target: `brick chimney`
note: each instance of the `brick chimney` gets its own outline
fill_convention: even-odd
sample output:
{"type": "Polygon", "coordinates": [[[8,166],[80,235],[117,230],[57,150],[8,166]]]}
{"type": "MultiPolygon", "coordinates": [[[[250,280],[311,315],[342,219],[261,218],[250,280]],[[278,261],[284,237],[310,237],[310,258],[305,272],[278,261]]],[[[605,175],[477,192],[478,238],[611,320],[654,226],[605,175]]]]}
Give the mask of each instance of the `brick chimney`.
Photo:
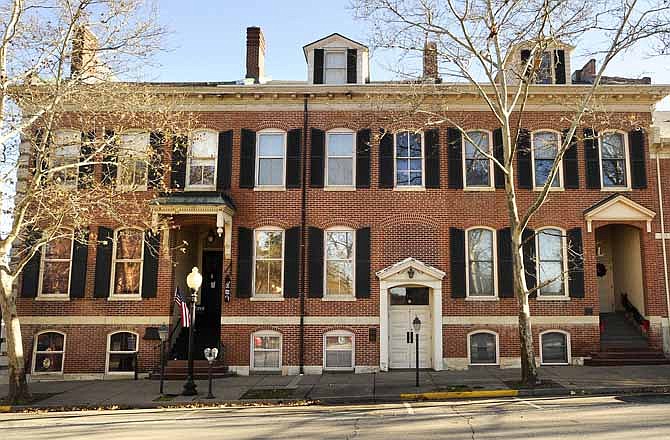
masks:
{"type": "Polygon", "coordinates": [[[80,26],[75,30],[72,44],[71,67],[70,77],[79,76],[91,77],[95,75],[98,65],[97,57],[98,45],[97,37],[85,26],[80,26]]]}
{"type": "Polygon", "coordinates": [[[439,81],[438,65],[437,56],[437,44],[432,41],[426,41],[425,44],[423,54],[423,78],[437,82],[439,81]]]}
{"type": "Polygon", "coordinates": [[[265,76],[264,66],[265,50],[265,40],[262,31],[260,27],[247,27],[247,42],[246,65],[246,78],[253,78],[255,83],[260,83],[265,76]]]}

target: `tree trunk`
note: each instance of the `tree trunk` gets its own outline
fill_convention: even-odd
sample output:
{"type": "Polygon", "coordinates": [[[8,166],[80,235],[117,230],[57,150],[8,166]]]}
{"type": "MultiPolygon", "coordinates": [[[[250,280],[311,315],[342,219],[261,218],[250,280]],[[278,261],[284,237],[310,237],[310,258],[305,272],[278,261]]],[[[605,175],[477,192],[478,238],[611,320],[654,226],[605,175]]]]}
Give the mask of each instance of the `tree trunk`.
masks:
{"type": "Polygon", "coordinates": [[[25,364],[21,331],[16,306],[16,299],[12,293],[13,278],[5,272],[0,272],[0,307],[2,310],[2,318],[5,324],[6,339],[9,368],[9,392],[7,397],[9,403],[14,404],[29,402],[31,398],[26,379],[25,364]]]}

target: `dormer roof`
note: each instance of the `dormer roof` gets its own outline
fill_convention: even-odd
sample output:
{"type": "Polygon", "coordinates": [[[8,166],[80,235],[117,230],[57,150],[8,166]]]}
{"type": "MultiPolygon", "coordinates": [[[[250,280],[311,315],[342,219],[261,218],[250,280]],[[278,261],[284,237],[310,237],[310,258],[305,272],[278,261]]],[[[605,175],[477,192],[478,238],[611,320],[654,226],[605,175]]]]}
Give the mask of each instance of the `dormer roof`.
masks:
{"type": "Polygon", "coordinates": [[[303,46],[303,52],[307,60],[309,50],[323,46],[331,45],[341,40],[343,46],[359,49],[367,51],[369,48],[361,43],[344,36],[338,33],[333,33],[329,35],[314,41],[303,46]]]}

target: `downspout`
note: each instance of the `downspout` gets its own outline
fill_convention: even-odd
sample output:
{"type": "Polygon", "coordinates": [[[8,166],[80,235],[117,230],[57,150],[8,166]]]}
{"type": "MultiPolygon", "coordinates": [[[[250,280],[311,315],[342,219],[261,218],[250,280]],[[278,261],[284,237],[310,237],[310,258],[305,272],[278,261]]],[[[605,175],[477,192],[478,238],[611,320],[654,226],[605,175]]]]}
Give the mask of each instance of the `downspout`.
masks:
{"type": "Polygon", "coordinates": [[[670,287],[668,277],[668,264],[666,244],[666,239],[664,221],[664,215],[663,202],[660,165],[659,153],[657,150],[656,155],[656,169],[657,175],[658,195],[660,216],[661,236],[664,270],[664,277],[666,300],[666,307],[668,326],[668,331],[670,331],[670,287]]]}
{"type": "Polygon", "coordinates": [[[300,245],[301,249],[300,260],[300,315],[299,338],[299,374],[304,375],[304,360],[305,356],[304,341],[305,302],[306,280],[306,271],[305,267],[306,261],[306,239],[307,235],[306,228],[307,204],[307,154],[308,108],[308,95],[304,95],[303,122],[302,169],[302,189],[301,212],[301,238],[300,245]]]}

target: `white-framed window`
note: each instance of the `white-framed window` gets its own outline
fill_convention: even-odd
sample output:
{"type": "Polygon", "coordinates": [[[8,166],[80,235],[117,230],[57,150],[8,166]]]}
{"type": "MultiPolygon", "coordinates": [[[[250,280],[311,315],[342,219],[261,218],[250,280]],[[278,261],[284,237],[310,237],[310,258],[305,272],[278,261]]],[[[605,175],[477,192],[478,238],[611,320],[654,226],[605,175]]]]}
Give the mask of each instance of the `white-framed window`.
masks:
{"type": "Polygon", "coordinates": [[[464,188],[473,189],[478,189],[482,188],[486,189],[493,188],[492,166],[493,164],[482,152],[492,154],[492,136],[489,131],[479,130],[467,131],[467,137],[463,135],[463,139],[464,163],[463,161],[464,171],[463,175],[464,181],[464,188]]]}
{"type": "Polygon", "coordinates": [[[43,298],[68,298],[71,278],[73,244],[73,233],[66,237],[60,237],[45,244],[42,248],[40,270],[40,275],[38,289],[38,297],[43,298]]]}
{"type": "Polygon", "coordinates": [[[281,369],[282,363],[282,335],[275,331],[258,331],[251,334],[251,369],[257,371],[276,371],[281,369]]]}
{"type": "Polygon", "coordinates": [[[535,84],[552,84],[555,82],[554,75],[554,58],[551,51],[546,51],[542,53],[536,77],[535,84]]]}
{"type": "Polygon", "coordinates": [[[139,348],[139,338],[137,333],[129,331],[118,331],[108,335],[107,346],[106,373],[116,374],[114,373],[122,374],[133,373],[135,370],[135,365],[139,348]]]}
{"type": "Polygon", "coordinates": [[[605,189],[630,189],[630,165],[628,159],[628,140],[625,133],[617,131],[608,131],[601,134],[599,139],[600,145],[601,177],[602,187],[605,189]]]}
{"type": "Polygon", "coordinates": [[[394,137],[395,141],[394,153],[395,155],[395,181],[396,187],[423,187],[424,183],[423,133],[410,131],[401,131],[396,133],[394,137]]]}
{"type": "Polygon", "coordinates": [[[118,139],[120,143],[118,157],[117,182],[117,186],[124,189],[131,189],[144,190],[147,188],[148,170],[147,164],[150,141],[150,134],[147,132],[130,132],[121,134],[118,139]]]}
{"type": "Polygon", "coordinates": [[[558,228],[553,227],[541,228],[536,233],[536,264],[537,282],[539,286],[545,283],[550,283],[545,286],[538,289],[538,298],[547,297],[567,297],[567,276],[565,276],[567,268],[567,256],[566,235],[564,231],[558,228]]]}
{"type": "Polygon", "coordinates": [[[256,186],[261,187],[283,187],[285,180],[285,172],[286,136],[286,132],[274,129],[268,129],[257,132],[256,177],[256,186]]]}
{"type": "Polygon", "coordinates": [[[324,257],[325,297],[336,298],[343,298],[354,297],[355,233],[353,229],[337,227],[325,230],[324,257]]]}
{"type": "Polygon", "coordinates": [[[59,167],[63,167],[63,169],[54,171],[53,175],[53,179],[60,184],[70,186],[76,186],[78,177],[78,165],[80,158],[82,142],[81,132],[70,129],[55,130],[54,137],[54,141],[55,145],[53,154],[50,160],[50,167],[54,170],[59,167]]]}
{"type": "Polygon", "coordinates": [[[254,296],[261,297],[282,297],[283,289],[283,282],[284,230],[277,228],[259,228],[254,231],[254,296]]]}
{"type": "Polygon", "coordinates": [[[186,174],[187,178],[187,188],[196,189],[213,189],[216,185],[218,146],[218,133],[212,130],[195,130],[191,135],[189,149],[186,174]]]}
{"type": "Polygon", "coordinates": [[[569,365],[571,361],[571,352],[570,333],[560,330],[547,330],[540,333],[540,352],[541,364],[546,365],[569,365]]]}
{"type": "Polygon", "coordinates": [[[355,338],[353,333],[341,330],[326,332],[323,338],[324,349],[323,356],[323,368],[326,370],[353,370],[355,366],[355,338]]]}
{"type": "Polygon", "coordinates": [[[48,330],[38,333],[35,337],[35,342],[33,351],[32,374],[63,374],[65,346],[66,348],[66,334],[62,332],[53,330],[48,330]]]}
{"type": "Polygon", "coordinates": [[[496,274],[496,234],[494,229],[483,227],[477,227],[466,230],[467,269],[466,286],[467,297],[484,299],[497,297],[496,274]]]}
{"type": "Polygon", "coordinates": [[[330,130],[326,134],[326,186],[331,187],[354,187],[355,183],[355,163],[356,137],[354,131],[343,129],[330,130]]]}
{"type": "MultiPolygon", "coordinates": [[[[557,131],[544,130],[532,132],[532,150],[534,188],[542,188],[549,176],[557,156],[561,143],[561,136],[557,131]]],[[[562,188],[563,176],[562,166],[559,165],[558,170],[551,185],[551,189],[558,189],[562,188]]]]}
{"type": "Polygon", "coordinates": [[[497,333],[489,330],[478,330],[468,334],[467,339],[468,357],[470,365],[499,365],[499,338],[497,333]]]}
{"type": "Polygon", "coordinates": [[[142,269],[144,253],[144,231],[137,228],[122,228],[114,231],[114,239],[111,277],[112,281],[110,288],[110,298],[125,299],[139,298],[141,294],[142,273],[142,269]]]}
{"type": "Polygon", "coordinates": [[[324,49],[324,84],[347,84],[347,49],[324,49]]]}

